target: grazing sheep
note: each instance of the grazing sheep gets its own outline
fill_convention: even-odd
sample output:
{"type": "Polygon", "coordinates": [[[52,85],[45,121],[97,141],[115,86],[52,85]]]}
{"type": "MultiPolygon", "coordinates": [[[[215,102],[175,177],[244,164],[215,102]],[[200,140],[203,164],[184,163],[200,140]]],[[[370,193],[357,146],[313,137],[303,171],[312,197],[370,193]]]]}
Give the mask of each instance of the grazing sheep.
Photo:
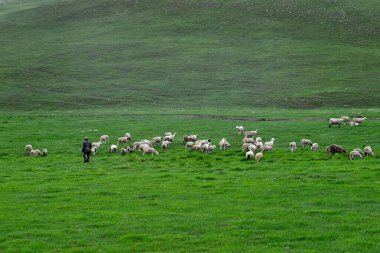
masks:
{"type": "Polygon", "coordinates": [[[171,141],[164,140],[161,145],[161,149],[166,149],[171,145],[171,141]]]}
{"type": "Polygon", "coordinates": [[[246,153],[246,159],[248,160],[252,160],[254,156],[254,152],[252,150],[248,150],[246,153]]]}
{"type": "Polygon", "coordinates": [[[48,155],[48,150],[47,149],[43,149],[41,153],[41,157],[42,156],[44,157],[48,155]]]}
{"type": "Polygon", "coordinates": [[[192,148],[192,150],[201,150],[202,148],[202,144],[200,143],[195,143],[192,148]]]}
{"type": "Polygon", "coordinates": [[[251,138],[255,136],[256,134],[257,136],[258,130],[257,128],[256,130],[252,131],[246,131],[245,134],[246,139],[247,138],[251,138]]]}
{"type": "Polygon", "coordinates": [[[157,137],[153,137],[152,140],[153,143],[158,144],[161,142],[162,138],[158,136],[157,137]]]}
{"type": "Polygon", "coordinates": [[[117,148],[118,146],[114,144],[112,144],[109,149],[109,152],[112,153],[113,153],[117,152],[117,148]]]}
{"type": "Polygon", "coordinates": [[[29,154],[31,156],[35,156],[36,154],[35,150],[31,150],[29,154]]]}
{"type": "Polygon", "coordinates": [[[236,126],[237,131],[238,135],[240,135],[244,133],[244,127],[242,126],[236,126]]]}
{"type": "Polygon", "coordinates": [[[253,143],[254,145],[255,141],[253,138],[243,138],[242,142],[243,144],[246,143],[253,143]]]}
{"type": "Polygon", "coordinates": [[[356,122],[350,121],[350,126],[356,126],[360,125],[360,124],[356,122]]]}
{"type": "Polygon", "coordinates": [[[206,139],[208,140],[198,140],[194,143],[197,144],[201,144],[202,145],[207,143],[211,143],[211,139],[206,139]]]}
{"type": "Polygon", "coordinates": [[[266,145],[264,144],[261,149],[261,151],[272,151],[273,147],[274,146],[266,145]]]}
{"type": "Polygon", "coordinates": [[[345,124],[349,123],[350,121],[350,117],[348,116],[341,116],[340,119],[342,119],[345,124]]]}
{"type": "Polygon", "coordinates": [[[36,149],[35,151],[34,149],[34,155],[36,156],[40,156],[41,154],[41,153],[40,149],[36,149]]]}
{"type": "Polygon", "coordinates": [[[122,148],[121,150],[121,154],[122,156],[128,154],[132,153],[132,152],[136,150],[131,146],[126,147],[128,148],[122,148]]]}
{"type": "Polygon", "coordinates": [[[356,158],[361,158],[363,157],[361,153],[357,150],[354,150],[350,152],[349,156],[350,160],[352,160],[356,158]]]}
{"type": "Polygon", "coordinates": [[[154,153],[155,155],[159,155],[159,152],[157,151],[152,147],[147,147],[149,148],[145,148],[143,151],[143,155],[147,154],[151,154],[153,157],[154,153]]]}
{"type": "Polygon", "coordinates": [[[99,142],[103,144],[108,144],[109,142],[109,136],[107,135],[102,135],[100,138],[99,142]]]}
{"type": "Polygon", "coordinates": [[[227,138],[222,138],[220,142],[219,143],[220,150],[225,150],[229,148],[230,148],[231,145],[229,143],[226,139],[227,138]]]}
{"type": "Polygon", "coordinates": [[[24,154],[27,155],[31,155],[31,152],[33,149],[31,144],[27,144],[24,149],[24,154]]]}
{"type": "Polygon", "coordinates": [[[313,144],[311,140],[307,139],[301,139],[301,144],[303,148],[307,147],[308,145],[312,146],[312,144],[313,144]]]}
{"type": "Polygon", "coordinates": [[[141,145],[146,144],[150,146],[151,147],[153,147],[153,145],[151,141],[147,140],[143,140],[141,141],[132,143],[134,144],[132,145],[135,150],[136,150],[137,148],[138,150],[141,145]]]}
{"type": "Polygon", "coordinates": [[[259,162],[263,157],[264,156],[262,152],[260,152],[256,154],[255,157],[256,161],[259,162]]]}
{"type": "Polygon", "coordinates": [[[95,147],[97,149],[101,146],[102,142],[96,142],[92,143],[92,145],[93,149],[95,147]]]}
{"type": "Polygon", "coordinates": [[[127,144],[127,143],[129,140],[129,138],[125,136],[123,137],[118,138],[117,143],[118,144],[127,144]]]}
{"type": "Polygon", "coordinates": [[[197,141],[198,137],[198,135],[185,135],[183,138],[183,144],[186,144],[188,142],[193,142],[197,141]]]}
{"type": "Polygon", "coordinates": [[[256,145],[257,150],[258,149],[262,149],[263,145],[263,143],[261,142],[257,142],[256,145]]]}
{"type": "Polygon", "coordinates": [[[355,117],[357,118],[353,118],[352,121],[352,122],[356,123],[361,124],[366,120],[366,117],[355,117]]]}
{"type": "Polygon", "coordinates": [[[125,133],[125,135],[124,138],[125,136],[128,140],[132,140],[131,135],[130,133],[125,133]]]}
{"type": "Polygon", "coordinates": [[[208,153],[214,151],[215,147],[215,145],[211,145],[211,143],[209,142],[207,143],[202,145],[201,148],[203,153],[208,153]]]}
{"type": "Polygon", "coordinates": [[[374,156],[374,154],[372,148],[369,146],[365,146],[363,150],[364,151],[364,155],[367,156],[374,156]]]}
{"type": "Polygon", "coordinates": [[[255,151],[257,149],[255,145],[251,143],[244,143],[242,146],[242,150],[243,152],[247,152],[249,150],[255,151]]]}
{"type": "Polygon", "coordinates": [[[318,143],[313,143],[311,147],[311,150],[314,151],[318,151],[319,147],[318,143]]]}
{"type": "Polygon", "coordinates": [[[289,145],[290,151],[292,152],[296,151],[297,147],[296,142],[290,142],[289,145]]]}
{"type": "Polygon", "coordinates": [[[91,151],[92,155],[96,155],[96,154],[98,150],[98,148],[93,146],[91,149],[91,151]]]}
{"type": "Polygon", "coordinates": [[[363,156],[364,156],[364,152],[359,148],[356,148],[352,151],[357,151],[358,152],[363,156]]]}
{"type": "Polygon", "coordinates": [[[271,141],[267,142],[264,143],[264,146],[269,146],[273,147],[275,140],[275,138],[271,138],[271,141]]]}
{"type": "Polygon", "coordinates": [[[343,122],[343,119],[339,118],[331,118],[327,121],[329,121],[329,127],[330,129],[332,125],[338,125],[340,127],[343,122]]]}
{"type": "Polygon", "coordinates": [[[347,153],[347,152],[343,147],[336,144],[333,144],[327,147],[326,148],[326,153],[330,153],[328,154],[335,155],[337,153],[347,153]]]}
{"type": "Polygon", "coordinates": [[[149,143],[143,142],[145,143],[143,143],[139,146],[139,150],[141,153],[144,149],[154,147],[149,143]]]}
{"type": "Polygon", "coordinates": [[[166,132],[165,134],[164,132],[164,136],[170,136],[174,135],[170,132],[166,132]]]}
{"type": "Polygon", "coordinates": [[[263,141],[261,137],[257,137],[256,136],[255,143],[262,142],[263,141]]]}
{"type": "Polygon", "coordinates": [[[176,133],[172,134],[174,135],[165,135],[163,139],[164,141],[168,141],[173,142],[176,135],[176,133]]]}
{"type": "Polygon", "coordinates": [[[187,148],[191,148],[196,144],[193,142],[187,142],[185,145],[185,150],[189,149],[187,148]]]}

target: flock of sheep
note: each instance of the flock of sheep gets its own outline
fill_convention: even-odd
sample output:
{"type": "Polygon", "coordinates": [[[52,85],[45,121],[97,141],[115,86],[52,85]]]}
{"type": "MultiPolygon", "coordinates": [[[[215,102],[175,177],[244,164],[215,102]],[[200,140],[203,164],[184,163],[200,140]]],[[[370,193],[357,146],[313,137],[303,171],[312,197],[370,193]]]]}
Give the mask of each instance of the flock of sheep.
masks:
{"type": "Polygon", "coordinates": [[[33,149],[32,145],[31,144],[27,144],[24,149],[24,154],[28,156],[43,156],[43,157],[47,156],[48,152],[47,149],[42,149],[42,151],[39,149],[33,149]]]}
{"type": "Polygon", "coordinates": [[[339,127],[343,124],[348,124],[351,126],[357,126],[363,123],[366,119],[366,117],[364,117],[358,116],[351,119],[349,116],[342,116],[338,118],[330,118],[329,121],[329,126],[331,129],[331,126],[336,125],[340,126],[339,127]]]}
{"type": "MultiPolygon", "coordinates": [[[[166,132],[163,137],[157,136],[150,139],[144,139],[129,145],[128,144],[132,139],[131,134],[127,133],[123,136],[117,139],[117,143],[109,146],[108,152],[113,153],[117,152],[120,145],[124,146],[119,151],[122,156],[134,152],[142,152],[143,155],[147,154],[156,155],[160,153],[154,148],[160,145],[162,149],[168,149],[171,145],[176,137],[176,133],[166,132]]],[[[245,159],[259,161],[264,158],[264,153],[268,151],[272,151],[275,143],[275,137],[269,140],[264,142],[262,138],[256,135],[260,132],[257,130],[244,131],[244,126],[236,126],[238,135],[244,135],[241,148],[245,155],[245,159]]],[[[199,135],[186,135],[182,137],[185,150],[197,150],[206,153],[214,152],[217,145],[213,145],[210,139],[199,139],[199,135]]],[[[345,123],[353,126],[364,123],[365,117],[360,118],[358,117],[351,119],[347,116],[342,116],[341,118],[329,118],[329,128],[333,125],[339,125],[345,123]]],[[[356,148],[349,153],[349,159],[363,158],[365,156],[374,156],[373,149],[369,146],[365,146],[363,150],[356,148]]],[[[98,142],[92,143],[91,155],[96,155],[102,145],[109,144],[110,139],[108,135],[102,135],[98,142]]],[[[46,149],[40,150],[38,149],[34,150],[30,144],[25,146],[25,155],[34,156],[46,156],[48,153],[46,149]]],[[[347,152],[343,147],[335,144],[326,147],[326,153],[333,155],[337,153],[343,153],[347,154],[347,152]]],[[[301,139],[300,143],[304,149],[309,146],[312,151],[318,151],[319,147],[318,143],[312,141],[308,139],[301,139]]],[[[231,146],[225,137],[218,142],[220,150],[228,150],[231,146]]],[[[289,143],[289,151],[294,153],[297,149],[297,143],[293,141],[289,143]]]]}

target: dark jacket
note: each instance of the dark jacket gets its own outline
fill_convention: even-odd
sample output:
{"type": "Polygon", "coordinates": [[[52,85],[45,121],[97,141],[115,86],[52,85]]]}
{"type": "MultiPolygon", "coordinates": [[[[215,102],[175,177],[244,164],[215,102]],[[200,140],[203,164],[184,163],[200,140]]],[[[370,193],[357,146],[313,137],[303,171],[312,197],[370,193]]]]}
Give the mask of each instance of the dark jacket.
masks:
{"type": "Polygon", "coordinates": [[[82,153],[89,154],[91,153],[92,143],[88,141],[84,141],[83,144],[82,149],[82,153]]]}

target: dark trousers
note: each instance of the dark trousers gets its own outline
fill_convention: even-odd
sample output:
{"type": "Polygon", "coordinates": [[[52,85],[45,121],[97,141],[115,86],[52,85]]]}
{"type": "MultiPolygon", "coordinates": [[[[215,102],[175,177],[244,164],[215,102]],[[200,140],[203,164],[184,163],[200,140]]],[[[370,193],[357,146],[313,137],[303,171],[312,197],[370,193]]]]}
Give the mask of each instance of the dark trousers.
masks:
{"type": "Polygon", "coordinates": [[[90,161],[90,157],[91,153],[83,153],[84,162],[89,162],[90,161]]]}

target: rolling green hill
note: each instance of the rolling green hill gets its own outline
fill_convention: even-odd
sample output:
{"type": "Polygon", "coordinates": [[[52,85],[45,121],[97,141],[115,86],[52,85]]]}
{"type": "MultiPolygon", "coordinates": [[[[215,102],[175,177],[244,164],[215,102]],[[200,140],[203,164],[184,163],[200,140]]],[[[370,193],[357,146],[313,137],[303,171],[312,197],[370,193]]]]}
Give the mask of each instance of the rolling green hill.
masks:
{"type": "Polygon", "coordinates": [[[106,0],[74,0],[60,1],[50,0],[28,1],[0,1],[0,108],[21,110],[50,109],[75,109],[87,106],[100,107],[122,106],[128,108],[153,105],[159,108],[183,108],[206,107],[210,108],[251,107],[317,108],[321,107],[352,108],[380,107],[380,64],[378,60],[380,53],[380,1],[328,0],[321,1],[207,0],[106,0]]]}

